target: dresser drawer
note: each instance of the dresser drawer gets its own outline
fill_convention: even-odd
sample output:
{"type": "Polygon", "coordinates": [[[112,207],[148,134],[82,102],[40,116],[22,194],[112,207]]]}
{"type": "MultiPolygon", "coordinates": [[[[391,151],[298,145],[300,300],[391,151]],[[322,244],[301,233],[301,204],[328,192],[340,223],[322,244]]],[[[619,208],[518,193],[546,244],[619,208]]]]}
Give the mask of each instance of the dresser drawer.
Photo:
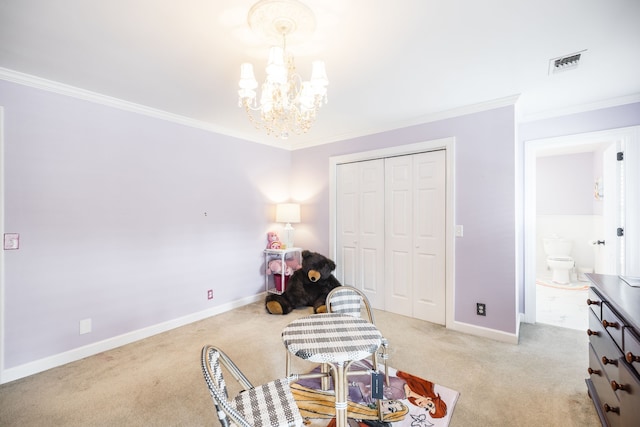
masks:
{"type": "Polygon", "coordinates": [[[633,370],[629,364],[622,362],[619,368],[620,376],[620,381],[616,384],[612,384],[612,390],[616,388],[615,392],[619,399],[621,411],[620,412],[621,426],[628,427],[637,427],[640,422],[640,378],[637,373],[633,370]]]}
{"type": "Polygon", "coordinates": [[[611,387],[611,383],[607,376],[605,371],[600,361],[600,358],[593,346],[589,344],[589,370],[590,378],[596,393],[599,404],[599,411],[607,420],[607,426],[621,426],[620,419],[620,403],[618,397],[611,387]]]}
{"type": "Polygon", "coordinates": [[[608,333],[604,329],[601,323],[592,312],[589,317],[589,332],[590,336],[589,341],[609,380],[613,380],[618,381],[618,365],[623,355],[621,351],[616,345],[608,333]]]}
{"type": "Polygon", "coordinates": [[[623,331],[624,348],[623,348],[626,361],[634,368],[637,373],[640,373],[640,339],[634,334],[632,330],[628,328],[624,328],[623,331]]]}
{"type": "Polygon", "coordinates": [[[602,320],[602,308],[603,299],[592,286],[591,288],[590,286],[588,298],[586,302],[599,320],[602,320]]]}
{"type": "Polygon", "coordinates": [[[613,339],[618,347],[623,350],[623,338],[622,333],[624,321],[621,319],[613,312],[608,303],[602,303],[602,324],[605,329],[613,339]]]}

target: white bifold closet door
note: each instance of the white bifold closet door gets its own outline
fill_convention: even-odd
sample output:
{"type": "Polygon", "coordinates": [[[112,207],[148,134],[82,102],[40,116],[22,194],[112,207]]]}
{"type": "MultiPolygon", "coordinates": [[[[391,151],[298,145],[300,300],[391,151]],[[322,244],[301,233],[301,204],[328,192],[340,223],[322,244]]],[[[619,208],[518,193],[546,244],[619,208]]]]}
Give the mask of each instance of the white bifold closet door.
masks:
{"type": "Polygon", "coordinates": [[[446,205],[445,182],[445,151],[436,151],[408,156],[402,156],[385,159],[385,195],[386,199],[385,220],[385,310],[440,324],[445,324],[446,291],[445,278],[445,209],[446,205]]]}
{"type": "Polygon", "coordinates": [[[436,151],[340,165],[337,169],[337,258],[342,283],[354,286],[365,291],[374,307],[440,324],[445,324],[446,289],[445,274],[445,235],[446,181],[445,151],[436,151]]]}
{"type": "Polygon", "coordinates": [[[336,168],[337,178],[337,252],[336,261],[338,265],[339,279],[343,285],[353,286],[363,291],[374,308],[384,309],[384,201],[384,159],[371,160],[340,165],[336,168]]]}

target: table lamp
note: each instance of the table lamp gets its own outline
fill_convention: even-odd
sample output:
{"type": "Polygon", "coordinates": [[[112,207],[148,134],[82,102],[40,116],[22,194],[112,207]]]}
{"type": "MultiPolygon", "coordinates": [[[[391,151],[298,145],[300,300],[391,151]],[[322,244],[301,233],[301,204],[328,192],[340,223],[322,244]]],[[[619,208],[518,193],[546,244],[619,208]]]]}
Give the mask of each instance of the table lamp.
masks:
{"type": "Polygon", "coordinates": [[[284,229],[283,242],[286,248],[290,248],[294,247],[294,229],[290,223],[300,223],[300,205],[296,203],[282,203],[276,205],[276,222],[282,223],[286,223],[284,229]]]}

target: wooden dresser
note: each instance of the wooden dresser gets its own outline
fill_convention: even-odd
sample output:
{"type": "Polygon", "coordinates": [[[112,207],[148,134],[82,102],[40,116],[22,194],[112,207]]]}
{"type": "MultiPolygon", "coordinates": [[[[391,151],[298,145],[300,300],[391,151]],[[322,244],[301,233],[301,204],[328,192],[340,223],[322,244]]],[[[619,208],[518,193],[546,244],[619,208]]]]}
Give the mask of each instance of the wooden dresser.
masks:
{"type": "Polygon", "coordinates": [[[590,308],[589,315],[589,360],[587,388],[603,426],[613,426],[636,427],[640,425],[640,288],[631,286],[616,276],[610,275],[586,274],[592,284],[587,302],[590,308]]]}

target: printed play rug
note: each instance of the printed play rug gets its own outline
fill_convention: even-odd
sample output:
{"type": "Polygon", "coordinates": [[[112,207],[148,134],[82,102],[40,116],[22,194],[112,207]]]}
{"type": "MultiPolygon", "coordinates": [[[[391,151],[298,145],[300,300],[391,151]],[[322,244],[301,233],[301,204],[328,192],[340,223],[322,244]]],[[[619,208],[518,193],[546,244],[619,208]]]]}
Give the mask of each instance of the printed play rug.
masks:
{"type": "MultiPolygon", "coordinates": [[[[349,400],[347,408],[350,427],[448,427],[456,403],[459,396],[458,392],[407,373],[389,367],[389,385],[384,387],[383,414],[383,421],[379,421],[376,401],[371,396],[371,374],[349,375],[349,400]]],[[[331,427],[335,425],[335,404],[332,384],[327,392],[321,390],[320,379],[302,379],[291,385],[292,391],[308,427],[331,427]]],[[[352,370],[370,370],[372,365],[367,361],[352,363],[352,370]]],[[[319,372],[318,368],[313,372],[319,372]]]]}

